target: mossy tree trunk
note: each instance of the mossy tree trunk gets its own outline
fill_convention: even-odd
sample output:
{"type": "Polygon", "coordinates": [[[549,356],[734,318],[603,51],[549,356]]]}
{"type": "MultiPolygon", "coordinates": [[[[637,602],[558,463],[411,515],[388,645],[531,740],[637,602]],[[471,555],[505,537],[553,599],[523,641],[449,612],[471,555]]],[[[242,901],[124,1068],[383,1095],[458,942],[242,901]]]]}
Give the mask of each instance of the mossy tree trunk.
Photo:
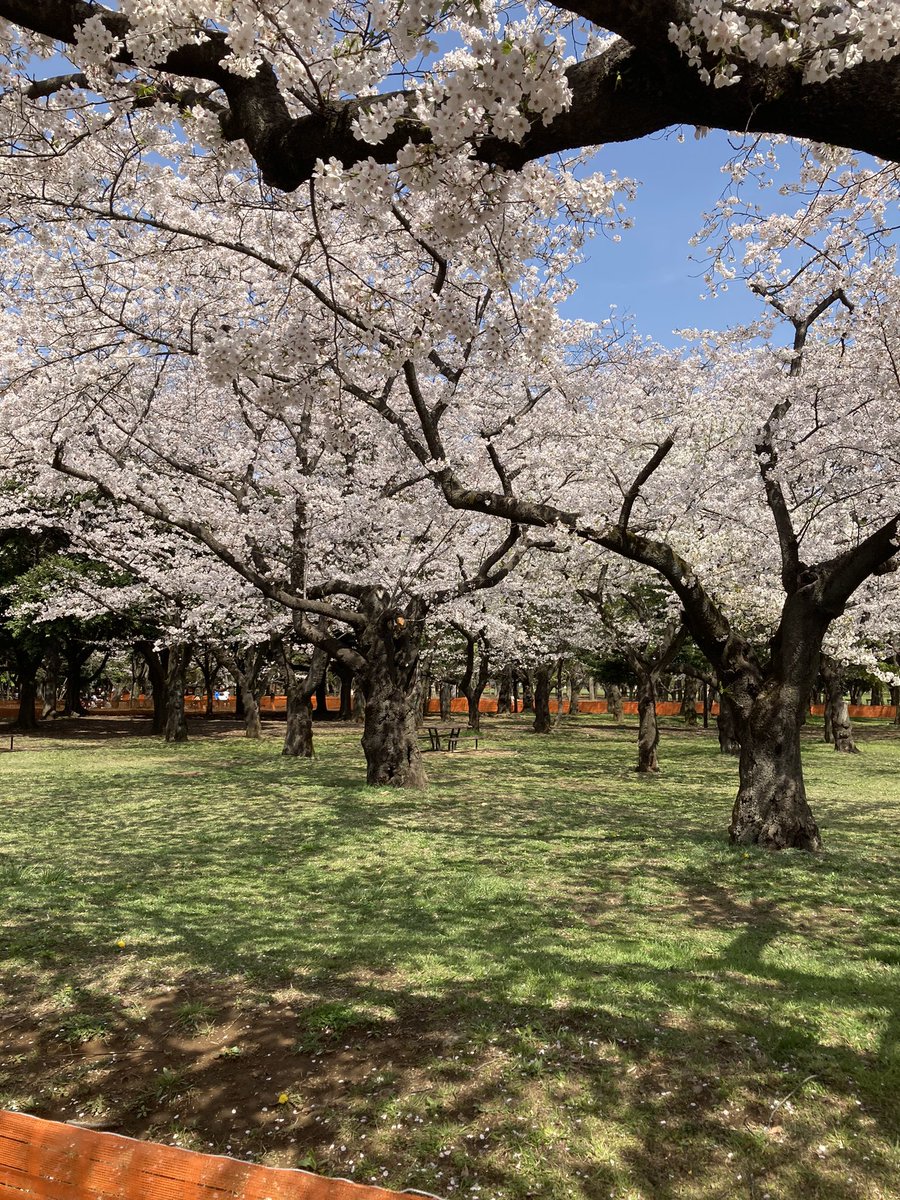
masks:
{"type": "Polygon", "coordinates": [[[360,650],[366,662],[360,676],[365,695],[365,713],[362,743],[367,765],[367,781],[370,785],[409,788],[425,787],[427,781],[418,741],[416,714],[416,684],[420,645],[424,629],[425,607],[423,602],[413,599],[402,610],[383,603],[377,595],[371,595],[364,603],[366,622],[359,632],[360,650]]]}

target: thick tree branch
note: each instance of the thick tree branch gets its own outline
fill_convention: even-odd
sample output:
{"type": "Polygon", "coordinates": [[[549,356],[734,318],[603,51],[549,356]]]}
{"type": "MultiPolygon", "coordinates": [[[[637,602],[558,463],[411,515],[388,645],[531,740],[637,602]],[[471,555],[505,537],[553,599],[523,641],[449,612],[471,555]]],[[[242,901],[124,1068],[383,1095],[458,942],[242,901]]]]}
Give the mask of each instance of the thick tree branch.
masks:
{"type": "Polygon", "coordinates": [[[900,552],[900,513],[885,523],[855,548],[823,564],[818,573],[822,579],[821,592],[821,602],[824,608],[836,616],[842,614],[846,602],[853,593],[870,575],[883,573],[887,564],[897,561],[896,557],[900,552]]]}
{"type": "MultiPolygon", "coordinates": [[[[767,68],[742,63],[740,83],[719,89],[701,82],[698,74],[667,41],[668,23],[688,10],[682,0],[585,0],[559,6],[624,36],[598,55],[567,68],[573,103],[546,126],[538,119],[518,146],[495,137],[475,146],[479,159],[515,169],[536,158],[588,145],[630,140],[683,123],[745,132],[781,134],[850,147],[900,161],[900,60],[862,63],[822,83],[805,84],[797,67],[767,68]]],[[[251,80],[230,74],[222,64],[228,49],[222,32],[209,31],[201,44],[182,47],[154,65],[157,70],[184,78],[206,80],[223,89],[230,110],[222,125],[227,137],[244,140],[269,185],[289,192],[310,178],[317,160],[334,157],[347,166],[368,158],[391,163],[406,142],[427,142],[428,133],[409,111],[386,139],[374,147],[359,140],[352,130],[360,108],[386,103],[388,96],[340,101],[299,118],[292,118],[272,68],[265,64],[251,80]]],[[[100,15],[111,32],[124,39],[130,29],[125,15],[79,0],[0,0],[0,16],[70,46],[86,17],[100,15]]],[[[117,59],[125,67],[132,65],[131,55],[122,50],[117,59]]]]}
{"type": "Polygon", "coordinates": [[[632,484],[624,496],[618,522],[618,526],[622,533],[626,533],[633,508],[643,486],[651,477],[664,460],[674,445],[674,439],[671,435],[661,443],[643,468],[639,471],[632,484]]]}
{"type": "MultiPolygon", "coordinates": [[[[789,396],[775,405],[760,432],[755,445],[755,452],[769,508],[773,515],[778,536],[782,564],[781,577],[784,590],[790,595],[797,587],[800,566],[798,541],[783,489],[777,475],[778,454],[775,442],[775,427],[786,417],[792,406],[792,398],[789,396]]],[[[804,316],[791,316],[781,302],[764,289],[754,288],[780,313],[794,326],[794,337],[788,377],[795,378],[801,374],[805,347],[811,327],[834,303],[839,302],[852,312],[853,306],[842,288],[836,289],[822,299],[804,316]]]]}

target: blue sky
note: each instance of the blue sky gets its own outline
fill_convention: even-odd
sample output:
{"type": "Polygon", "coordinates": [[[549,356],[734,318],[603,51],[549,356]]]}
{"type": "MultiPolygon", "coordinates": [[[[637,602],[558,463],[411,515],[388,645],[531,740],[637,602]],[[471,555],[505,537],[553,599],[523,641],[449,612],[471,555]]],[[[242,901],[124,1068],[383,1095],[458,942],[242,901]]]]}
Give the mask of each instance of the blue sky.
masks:
{"type": "MultiPolygon", "coordinates": [[[[579,289],[563,310],[570,316],[596,320],[608,315],[610,305],[616,304],[620,317],[630,313],[638,330],[670,346],[682,341],[672,331],[686,327],[719,328],[756,317],[761,307],[740,281],[735,281],[721,298],[701,300],[705,288],[701,261],[691,261],[690,254],[701,255],[701,248],[691,248],[688,241],[701,225],[701,214],[711,209],[729,182],[720,169],[731,153],[727,136],[714,130],[698,142],[688,127],[683,145],[678,143],[674,132],[602,148],[593,162],[605,173],[614,169],[641,182],[635,203],[629,207],[636,227],[623,232],[619,244],[598,236],[589,247],[590,259],[578,271],[579,289]]],[[[773,191],[766,193],[769,205],[778,201],[773,191]]]]}

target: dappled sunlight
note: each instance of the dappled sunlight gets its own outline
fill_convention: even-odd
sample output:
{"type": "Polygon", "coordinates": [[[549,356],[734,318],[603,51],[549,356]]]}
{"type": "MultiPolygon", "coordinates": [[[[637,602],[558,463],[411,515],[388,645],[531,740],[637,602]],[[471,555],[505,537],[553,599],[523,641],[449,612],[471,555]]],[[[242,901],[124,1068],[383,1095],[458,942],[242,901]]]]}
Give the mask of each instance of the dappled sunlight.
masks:
{"type": "Polygon", "coordinates": [[[898,991],[900,905],[894,836],[872,841],[870,824],[895,822],[900,796],[885,783],[897,746],[874,740],[854,760],[809,742],[808,778],[829,846],[823,856],[732,849],[723,834],[736,774],[708,734],[663,738],[659,779],[642,780],[633,773],[633,730],[592,721],[570,722],[549,738],[536,738],[515,722],[487,726],[488,746],[504,754],[461,753],[430,758],[431,788],[424,792],[366,789],[355,734],[329,730],[313,763],[284,760],[277,740],[201,739],[174,748],[145,740],[53,743],[7,759],[0,880],[3,902],[2,1103],[64,1119],[79,1115],[125,1132],[448,1195],[712,1199],[735,1195],[859,1199],[897,1195],[898,991]]]}

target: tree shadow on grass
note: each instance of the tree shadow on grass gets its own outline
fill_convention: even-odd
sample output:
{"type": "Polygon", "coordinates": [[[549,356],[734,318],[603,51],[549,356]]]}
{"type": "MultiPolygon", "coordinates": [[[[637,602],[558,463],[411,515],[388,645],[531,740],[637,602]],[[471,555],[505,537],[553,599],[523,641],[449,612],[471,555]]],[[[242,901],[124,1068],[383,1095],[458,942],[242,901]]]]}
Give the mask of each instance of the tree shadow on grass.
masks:
{"type": "MultiPolygon", "coordinates": [[[[114,757],[95,778],[86,764],[82,776],[35,775],[36,791],[7,806],[3,862],[5,1001],[0,1024],[5,1092],[18,1089],[42,1115],[67,1117],[96,1105],[122,1131],[271,1156],[338,1174],[355,1173],[434,1191],[599,1197],[629,1189],[659,1200],[771,1195],[859,1199],[890,1190],[897,1134],[896,1000],[891,973],[864,975],[870,958],[895,952],[897,887],[890,857],[873,864],[862,841],[824,858],[739,852],[709,829],[733,768],[688,741],[660,786],[637,783],[624,766],[631,749],[579,737],[541,746],[516,759],[517,775],[498,781],[488,763],[441,761],[439,786],[427,794],[364,790],[354,747],[329,743],[318,764],[286,764],[264,746],[156,748],[149,779],[144,758],[114,757]],[[211,1025],[205,1033],[186,1027],[186,1005],[211,1025]],[[559,786],[576,772],[578,790],[559,786]]],[[[852,821],[835,806],[829,820],[852,821]]]]}
{"type": "Polygon", "coordinates": [[[625,1185],[655,1199],[774,1194],[861,1200],[891,1185],[891,1161],[872,1128],[889,1140],[897,1123],[865,1093],[865,1057],[824,1045],[812,1033],[774,1020],[765,1031],[765,1042],[790,1043],[797,1063],[789,1070],[775,1064],[721,996],[697,1005],[692,980],[633,966],[614,970],[618,985],[629,990],[628,1013],[598,1003],[526,1003],[510,998],[508,974],[423,995],[386,977],[333,972],[319,996],[287,1000],[261,997],[257,1008],[247,1008],[245,991],[201,977],[147,1002],[141,1019],[115,1012],[115,997],[95,993],[89,1003],[105,1008],[109,1025],[104,1035],[75,1048],[51,1028],[33,1031],[33,1063],[18,1064],[18,1072],[53,1079],[53,1096],[32,1104],[33,1112],[58,1119],[86,1113],[101,1095],[103,1126],[139,1136],[178,1137],[188,1144],[316,1169],[442,1192],[454,1177],[489,1194],[565,1196],[601,1197],[625,1185]],[[188,998],[214,1007],[217,1024],[201,1038],[190,1034],[181,1016],[188,998]],[[812,1062],[827,1085],[826,1118],[806,1066],[812,1062]],[[841,1135],[842,1151],[820,1154],[824,1126],[841,1135]],[[691,1015],[671,1019],[672,1007],[685,993],[695,1002],[691,1015]]]}

